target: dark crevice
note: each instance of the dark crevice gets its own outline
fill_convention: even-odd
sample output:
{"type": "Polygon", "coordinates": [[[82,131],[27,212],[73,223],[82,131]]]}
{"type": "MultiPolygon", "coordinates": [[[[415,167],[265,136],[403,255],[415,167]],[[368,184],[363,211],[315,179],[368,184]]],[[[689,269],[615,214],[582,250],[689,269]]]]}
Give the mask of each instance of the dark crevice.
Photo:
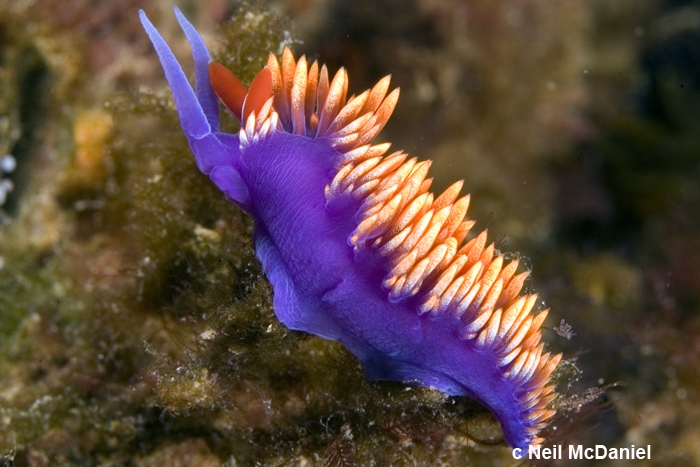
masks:
{"type": "Polygon", "coordinates": [[[31,177],[31,165],[29,161],[37,145],[37,134],[46,117],[45,109],[47,86],[49,75],[45,62],[35,49],[30,48],[19,54],[23,63],[16,67],[19,72],[16,83],[19,102],[21,136],[12,149],[11,153],[17,161],[17,169],[6,177],[12,180],[15,189],[8,194],[4,209],[11,216],[16,215],[19,209],[21,197],[25,191],[31,177]]]}

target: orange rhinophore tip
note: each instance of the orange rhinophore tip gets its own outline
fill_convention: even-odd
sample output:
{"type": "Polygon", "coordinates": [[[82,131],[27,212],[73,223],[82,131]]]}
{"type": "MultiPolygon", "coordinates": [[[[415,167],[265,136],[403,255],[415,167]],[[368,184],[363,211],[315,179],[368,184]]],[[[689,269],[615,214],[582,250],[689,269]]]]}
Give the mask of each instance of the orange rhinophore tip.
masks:
{"type": "Polygon", "coordinates": [[[210,82],[216,94],[228,109],[241,121],[244,101],[248,92],[238,78],[229,70],[220,63],[213,61],[209,63],[209,72],[210,82]]]}
{"type": "Polygon", "coordinates": [[[242,124],[245,125],[248,118],[254,111],[258,115],[266,102],[273,94],[273,86],[272,75],[268,67],[266,66],[258,73],[251,83],[250,88],[244,102],[242,124]]]}

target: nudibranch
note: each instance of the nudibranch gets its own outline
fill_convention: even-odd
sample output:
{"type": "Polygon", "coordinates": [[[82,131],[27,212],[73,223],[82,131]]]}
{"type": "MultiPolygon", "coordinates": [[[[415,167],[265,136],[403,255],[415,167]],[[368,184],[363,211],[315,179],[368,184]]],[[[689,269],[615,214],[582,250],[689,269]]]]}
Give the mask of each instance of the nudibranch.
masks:
{"type": "Polygon", "coordinates": [[[555,412],[547,406],[557,396],[549,377],[562,357],[545,352],[540,330],[548,312],[532,313],[538,296],[520,294],[528,272],[517,274],[518,259],[508,262],[487,241],[486,230],[466,240],[475,222],[465,219],[470,196],[458,198],[463,182],[457,182],[436,198],[430,191],[429,161],[420,162],[400,150],[387,155],[389,143],[371,144],[393,112],[400,90],[389,91],[390,77],[382,78],[372,89],[347,99],[348,75],[342,67],[331,80],[326,67],[301,57],[297,62],[288,48],[283,49],[281,64],[273,54],[247,90],[230,70],[212,61],[202,38],[176,7],[175,14],[193,50],[196,83],[194,90],[167,44],[141,10],[140,19],[157,52],[174,97],[182,127],[199,167],[223,193],[255,219],[255,251],[273,288],[275,314],[286,327],[340,342],[361,361],[368,379],[400,381],[478,400],[497,416],[509,446],[522,448],[543,442],[538,434],[555,412]],[[219,100],[239,119],[242,128],[236,135],[219,132],[219,100]]]}

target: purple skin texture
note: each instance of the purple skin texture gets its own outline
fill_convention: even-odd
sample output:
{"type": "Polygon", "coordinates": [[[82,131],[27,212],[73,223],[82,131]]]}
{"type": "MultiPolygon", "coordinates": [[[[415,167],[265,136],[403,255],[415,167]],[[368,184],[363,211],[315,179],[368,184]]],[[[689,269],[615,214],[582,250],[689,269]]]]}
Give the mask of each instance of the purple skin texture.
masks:
{"type": "Polygon", "coordinates": [[[527,448],[534,438],[526,429],[533,424],[524,419],[526,412],[515,395],[518,385],[504,378],[496,363],[497,357],[491,349],[481,349],[458,336],[456,318],[449,316],[432,317],[416,313],[417,299],[411,298],[394,303],[389,301],[382,282],[386,272],[382,258],[371,252],[356,255],[347,239],[357,226],[356,214],[361,203],[349,195],[327,201],[323,191],[337,173],[333,163],[340,154],[321,140],[279,131],[249,144],[242,152],[238,135],[218,132],[218,100],[209,82],[207,66],[211,59],[202,38],[176,7],[175,14],[192,47],[196,73],[196,86],[194,92],[171,50],[141,10],[141,21],[156,50],[174,97],[182,127],[200,170],[209,176],[219,189],[254,218],[256,252],[273,287],[275,314],[286,327],[340,342],[361,361],[369,380],[394,380],[436,389],[453,396],[466,396],[477,400],[492,410],[501,423],[506,441],[511,447],[527,448]]]}

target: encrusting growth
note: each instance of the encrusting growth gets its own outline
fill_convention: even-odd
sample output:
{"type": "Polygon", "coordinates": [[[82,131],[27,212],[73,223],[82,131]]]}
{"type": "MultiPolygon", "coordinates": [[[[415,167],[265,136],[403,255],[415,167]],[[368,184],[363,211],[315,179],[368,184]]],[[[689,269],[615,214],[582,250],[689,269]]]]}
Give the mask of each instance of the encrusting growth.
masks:
{"type": "Polygon", "coordinates": [[[398,100],[399,88],[387,94],[391,77],[384,77],[370,90],[346,100],[349,77],[342,67],[330,82],[325,64],[319,69],[316,61],[309,68],[303,55],[296,63],[290,49],[284,48],[281,65],[271,53],[266,68],[256,77],[247,93],[238,80],[229,82],[229,71],[215,61],[210,64],[210,77],[214,90],[227,107],[245,123],[240,132],[241,148],[277,130],[302,135],[327,143],[340,154],[336,162],[337,173],[325,190],[328,203],[343,195],[351,195],[362,203],[356,217],[358,225],[347,241],[356,251],[371,250],[385,259],[387,274],[382,285],[388,290],[388,301],[397,302],[413,296],[420,297],[416,313],[438,315],[449,314],[457,319],[459,336],[482,349],[490,349],[497,355],[503,378],[518,384],[517,394],[535,444],[541,441],[536,435],[555,412],[546,406],[557,397],[553,385],[546,385],[562,356],[543,352],[540,329],[549,310],[531,315],[538,295],[518,296],[529,272],[515,273],[519,263],[517,259],[506,264],[503,255],[495,256],[495,244],[487,245],[487,231],[462,244],[476,222],[465,219],[470,200],[469,195],[457,199],[464,182],[458,181],[436,198],[428,191],[433,179],[426,179],[431,161],[419,162],[400,150],[386,156],[390,143],[370,144],[389,119],[398,100]]]}

